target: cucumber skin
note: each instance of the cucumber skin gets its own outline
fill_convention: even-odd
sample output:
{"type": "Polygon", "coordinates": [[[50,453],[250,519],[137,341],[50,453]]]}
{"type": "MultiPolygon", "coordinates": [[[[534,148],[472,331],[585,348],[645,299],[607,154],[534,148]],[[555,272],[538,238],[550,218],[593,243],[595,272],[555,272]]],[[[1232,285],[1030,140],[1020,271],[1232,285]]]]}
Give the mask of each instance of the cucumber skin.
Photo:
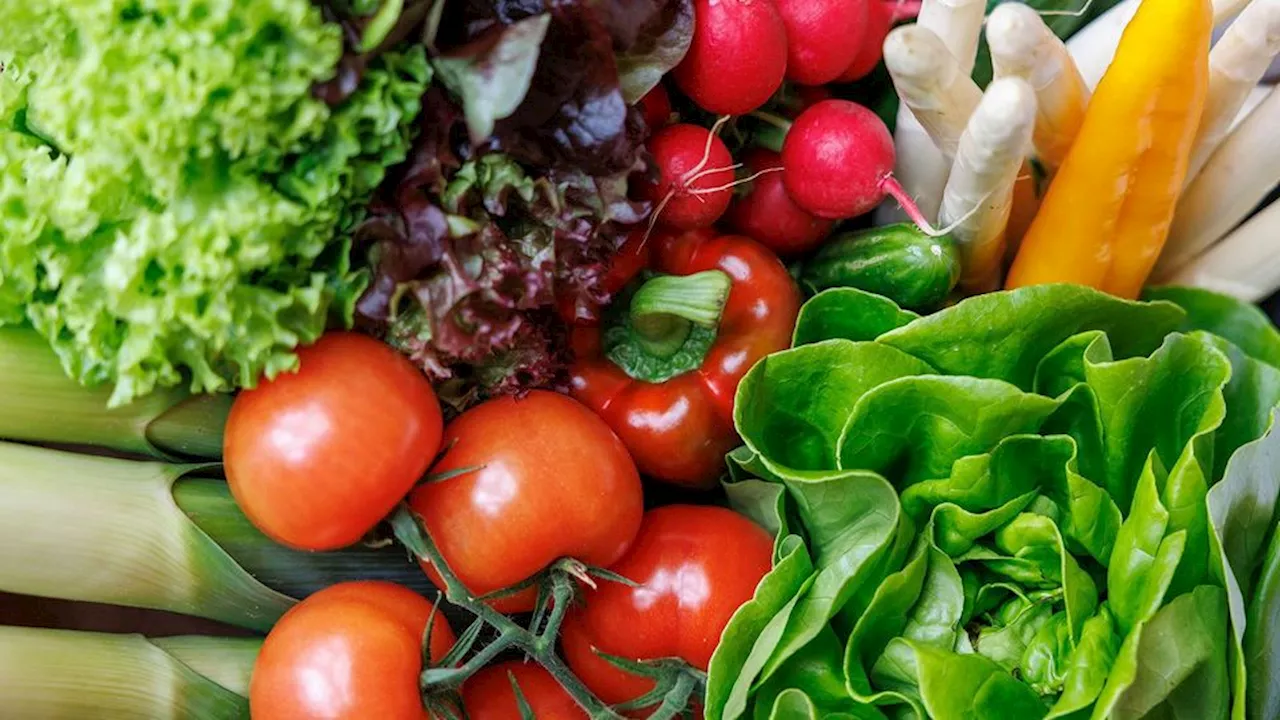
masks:
{"type": "Polygon", "coordinates": [[[803,266],[799,274],[802,285],[812,293],[835,287],[851,287],[885,296],[904,308],[916,310],[931,310],[940,306],[955,287],[960,274],[959,257],[950,236],[931,238],[911,224],[898,224],[833,235],[803,266]]]}

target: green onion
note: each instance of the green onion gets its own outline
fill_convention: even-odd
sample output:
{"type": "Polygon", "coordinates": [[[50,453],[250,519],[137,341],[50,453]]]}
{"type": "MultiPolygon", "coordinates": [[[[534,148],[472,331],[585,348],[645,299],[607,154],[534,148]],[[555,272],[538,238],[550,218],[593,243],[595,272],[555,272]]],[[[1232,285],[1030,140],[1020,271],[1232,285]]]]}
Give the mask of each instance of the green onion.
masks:
{"type": "Polygon", "coordinates": [[[243,638],[169,638],[153,641],[138,635],[114,634],[0,626],[0,704],[5,718],[132,720],[143,718],[171,718],[175,720],[234,720],[248,717],[247,686],[261,640],[243,638]]]}
{"type": "Polygon", "coordinates": [[[173,611],[265,631],[299,598],[338,581],[361,579],[383,579],[399,582],[424,593],[431,590],[425,574],[401,552],[360,547],[329,553],[303,553],[284,548],[258,532],[238,510],[224,481],[190,476],[208,465],[181,465],[101,457],[0,442],[0,590],[31,595],[173,611]]]}
{"type": "Polygon", "coordinates": [[[107,410],[107,400],[111,393],[109,387],[84,388],[68,377],[45,339],[28,328],[0,328],[0,437],[13,440],[95,446],[165,458],[216,458],[221,456],[222,431],[231,403],[230,395],[194,396],[180,389],[159,390],[125,407],[107,410]]]}

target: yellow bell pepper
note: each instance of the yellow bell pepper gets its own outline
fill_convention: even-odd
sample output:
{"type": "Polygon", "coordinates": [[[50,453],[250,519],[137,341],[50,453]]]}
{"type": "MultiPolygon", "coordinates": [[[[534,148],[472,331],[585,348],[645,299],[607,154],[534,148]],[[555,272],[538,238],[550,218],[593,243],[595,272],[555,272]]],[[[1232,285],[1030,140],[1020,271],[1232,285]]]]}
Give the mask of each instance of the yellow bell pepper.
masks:
{"type": "Polygon", "coordinates": [[[1122,297],[1137,298],[1165,243],[1187,170],[1207,91],[1209,50],[1213,21],[1211,0],[1144,0],[1125,31],[1115,57],[1089,105],[1079,133],[1020,246],[1006,283],[1009,288],[1053,282],[1068,282],[1092,286],[1122,297]]]}

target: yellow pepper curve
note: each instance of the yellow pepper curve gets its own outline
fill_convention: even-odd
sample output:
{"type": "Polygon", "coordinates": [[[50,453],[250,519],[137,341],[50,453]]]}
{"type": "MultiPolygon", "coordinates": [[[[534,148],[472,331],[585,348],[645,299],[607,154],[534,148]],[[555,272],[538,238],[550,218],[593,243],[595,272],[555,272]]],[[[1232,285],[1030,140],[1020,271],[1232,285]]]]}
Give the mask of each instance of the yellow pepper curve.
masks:
{"type": "Polygon", "coordinates": [[[1005,286],[1012,288],[1052,282],[1080,283],[1126,298],[1137,298],[1166,240],[1184,180],[1207,92],[1209,47],[1213,22],[1211,0],[1144,0],[1125,31],[1115,57],[1089,105],[1080,132],[1051,186],[1017,253],[1005,286]]]}

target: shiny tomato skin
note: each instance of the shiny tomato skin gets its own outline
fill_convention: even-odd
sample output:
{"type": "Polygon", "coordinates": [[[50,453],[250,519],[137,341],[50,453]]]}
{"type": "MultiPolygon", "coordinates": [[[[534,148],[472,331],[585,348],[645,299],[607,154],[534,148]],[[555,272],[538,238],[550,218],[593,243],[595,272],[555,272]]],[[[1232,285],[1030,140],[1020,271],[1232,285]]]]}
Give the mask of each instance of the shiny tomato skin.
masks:
{"type": "Polygon", "coordinates": [[[536,663],[513,660],[486,667],[467,680],[461,690],[463,704],[470,720],[521,720],[518,703],[509,678],[514,677],[536,718],[550,720],[584,720],[589,716],[567,693],[549,672],[536,663]]]}
{"type": "Polygon", "coordinates": [[[722,507],[671,505],[649,511],[629,552],[609,569],[640,584],[638,588],[604,580],[585,596],[585,605],[570,610],[562,630],[562,648],[566,661],[583,682],[605,702],[614,704],[630,700],[652,690],[652,681],[622,671],[594,653],[592,646],[605,653],[636,660],[678,657],[704,672],[732,614],[752,596],[757,585],[771,567],[772,541],[766,532],[746,518],[722,507]]]}
{"type": "MultiPolygon", "coordinates": [[[[506,397],[490,400],[463,413],[444,429],[445,454],[431,470],[434,477],[472,467],[472,471],[418,486],[408,500],[454,573],[477,596],[519,584],[561,557],[574,557],[590,565],[607,566],[619,559],[633,541],[643,514],[642,488],[636,467],[619,439],[600,418],[572,398],[548,391],[533,391],[521,398],[506,397]]],[[[494,603],[503,612],[531,611],[535,595],[527,592],[514,602],[494,603]]]]}
{"type": "MultiPolygon", "coordinates": [[[[252,720],[424,720],[427,716],[419,691],[418,680],[422,667],[422,640],[433,605],[428,599],[400,585],[378,581],[340,583],[313,594],[286,613],[266,637],[250,682],[250,708],[252,720]]],[[[435,613],[429,654],[434,662],[441,659],[456,640],[442,614],[435,613]]]]}
{"type": "Polygon", "coordinates": [[[352,333],[328,333],[315,344],[299,350],[300,367],[296,373],[285,373],[243,392],[235,400],[226,426],[224,460],[230,489],[243,512],[266,536],[299,550],[331,550],[355,544],[400,502],[429,466],[439,449],[443,422],[438,401],[429,381],[400,354],[373,338],[352,333]]]}

